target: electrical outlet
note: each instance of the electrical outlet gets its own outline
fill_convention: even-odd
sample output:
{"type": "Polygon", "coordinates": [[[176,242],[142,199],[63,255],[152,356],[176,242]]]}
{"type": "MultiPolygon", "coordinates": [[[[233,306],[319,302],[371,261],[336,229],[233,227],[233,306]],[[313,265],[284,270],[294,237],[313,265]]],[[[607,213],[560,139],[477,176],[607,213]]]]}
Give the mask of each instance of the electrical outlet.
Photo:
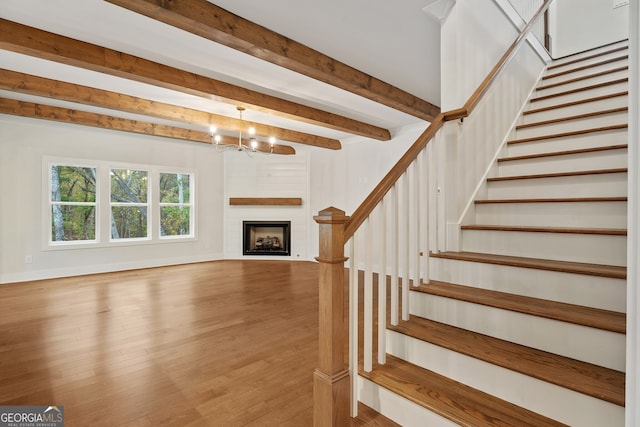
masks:
{"type": "Polygon", "coordinates": [[[25,264],[31,264],[33,263],[33,259],[32,255],[26,255],[25,258],[25,264]]]}

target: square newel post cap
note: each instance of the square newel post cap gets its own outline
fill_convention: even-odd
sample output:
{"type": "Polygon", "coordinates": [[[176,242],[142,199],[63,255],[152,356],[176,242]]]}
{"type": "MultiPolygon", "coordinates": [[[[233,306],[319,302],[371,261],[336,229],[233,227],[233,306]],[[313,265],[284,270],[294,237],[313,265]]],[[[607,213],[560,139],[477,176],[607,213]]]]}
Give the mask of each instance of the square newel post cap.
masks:
{"type": "Polygon", "coordinates": [[[313,217],[315,221],[320,224],[334,224],[345,223],[351,218],[345,215],[345,212],[337,208],[333,207],[329,207],[320,211],[319,211],[318,215],[313,217]]]}

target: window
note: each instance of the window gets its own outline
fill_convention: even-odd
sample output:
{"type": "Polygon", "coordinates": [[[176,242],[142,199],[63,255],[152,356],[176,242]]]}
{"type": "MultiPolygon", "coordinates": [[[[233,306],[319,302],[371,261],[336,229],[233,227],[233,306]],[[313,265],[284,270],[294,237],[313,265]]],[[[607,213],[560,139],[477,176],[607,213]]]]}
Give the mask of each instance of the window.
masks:
{"type": "Polygon", "coordinates": [[[50,228],[49,239],[50,243],[76,241],[95,242],[97,238],[96,203],[96,197],[97,181],[96,168],[54,164],[50,166],[49,177],[49,200],[50,228]]]}
{"type": "Polygon", "coordinates": [[[148,172],[143,170],[115,169],[111,169],[110,174],[110,178],[111,232],[111,236],[112,240],[124,239],[147,238],[149,234],[148,205],[148,172]]]}
{"type": "Polygon", "coordinates": [[[43,202],[42,209],[43,227],[42,242],[44,247],[56,250],[71,247],[103,247],[133,244],[151,244],[179,240],[183,241],[196,238],[195,203],[195,172],[151,165],[118,163],[107,161],[57,158],[43,158],[43,202]]]}
{"type": "Polygon", "coordinates": [[[160,237],[168,237],[193,236],[191,186],[192,181],[191,174],[175,173],[160,173],[159,183],[160,205],[160,237]]]}

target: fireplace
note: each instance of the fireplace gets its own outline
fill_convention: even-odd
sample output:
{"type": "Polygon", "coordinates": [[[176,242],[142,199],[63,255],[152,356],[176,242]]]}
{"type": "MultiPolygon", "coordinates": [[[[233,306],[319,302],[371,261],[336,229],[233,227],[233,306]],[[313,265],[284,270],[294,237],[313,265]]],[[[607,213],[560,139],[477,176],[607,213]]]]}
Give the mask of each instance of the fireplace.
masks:
{"type": "Polygon", "coordinates": [[[290,256],[290,221],[243,221],[243,255],[290,256]]]}

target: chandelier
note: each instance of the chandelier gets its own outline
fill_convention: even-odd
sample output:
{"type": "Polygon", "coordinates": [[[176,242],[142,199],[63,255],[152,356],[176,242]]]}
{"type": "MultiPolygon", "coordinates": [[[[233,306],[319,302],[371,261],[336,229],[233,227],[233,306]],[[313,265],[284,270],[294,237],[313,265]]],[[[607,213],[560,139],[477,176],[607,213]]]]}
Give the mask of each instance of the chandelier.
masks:
{"type": "Polygon", "coordinates": [[[258,141],[255,135],[255,129],[252,125],[247,129],[248,139],[243,140],[243,123],[242,114],[245,109],[244,107],[238,106],[236,108],[239,113],[240,126],[237,143],[223,143],[223,136],[217,133],[217,129],[215,125],[210,125],[210,133],[217,151],[222,152],[232,150],[244,152],[251,157],[256,153],[269,154],[273,154],[275,143],[275,137],[271,136],[268,143],[258,141]]]}

